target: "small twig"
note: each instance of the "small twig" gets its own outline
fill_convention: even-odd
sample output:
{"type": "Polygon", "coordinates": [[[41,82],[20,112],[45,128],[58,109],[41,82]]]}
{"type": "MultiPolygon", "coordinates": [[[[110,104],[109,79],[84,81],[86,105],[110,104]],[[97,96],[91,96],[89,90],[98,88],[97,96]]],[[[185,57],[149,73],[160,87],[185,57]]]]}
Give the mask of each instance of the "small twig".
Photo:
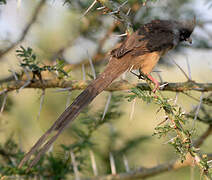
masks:
{"type": "Polygon", "coordinates": [[[112,94],[113,93],[109,92],[108,98],[105,106],[102,118],[102,122],[103,121],[106,114],[108,110],[109,106],[111,100],[112,94]]]}

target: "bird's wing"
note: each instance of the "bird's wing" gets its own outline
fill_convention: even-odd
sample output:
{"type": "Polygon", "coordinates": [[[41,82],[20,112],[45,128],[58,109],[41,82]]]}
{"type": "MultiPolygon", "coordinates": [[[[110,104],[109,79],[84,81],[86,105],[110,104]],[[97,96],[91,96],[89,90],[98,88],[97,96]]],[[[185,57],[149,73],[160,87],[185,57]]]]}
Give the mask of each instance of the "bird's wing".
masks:
{"type": "Polygon", "coordinates": [[[142,26],[139,30],[138,30],[130,36],[128,36],[126,40],[121,44],[121,46],[111,51],[111,54],[113,57],[120,58],[126,54],[130,52],[132,56],[140,56],[146,53],[151,52],[168,50],[173,48],[176,43],[174,42],[175,40],[175,35],[171,28],[167,26],[170,26],[170,22],[166,21],[160,22],[162,21],[156,20],[142,26]],[[163,27],[168,27],[166,28],[163,27]]]}

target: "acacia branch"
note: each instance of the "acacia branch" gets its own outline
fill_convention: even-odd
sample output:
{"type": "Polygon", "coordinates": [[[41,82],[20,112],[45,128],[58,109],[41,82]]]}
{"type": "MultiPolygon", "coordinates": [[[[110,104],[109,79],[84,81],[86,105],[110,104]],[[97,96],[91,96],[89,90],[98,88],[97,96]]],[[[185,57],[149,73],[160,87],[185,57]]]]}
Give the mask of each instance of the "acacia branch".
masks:
{"type": "MultiPolygon", "coordinates": [[[[134,170],[129,172],[112,175],[108,175],[95,177],[87,178],[82,178],[82,180],[129,180],[145,178],[151,177],[165,172],[175,170],[189,166],[192,166],[193,164],[193,159],[192,157],[188,155],[186,159],[182,164],[180,160],[174,160],[170,162],[155,166],[156,167],[148,168],[139,168],[138,170],[134,170]]],[[[208,155],[208,159],[210,160],[212,159],[211,155],[208,155]]]]}
{"type": "MultiPolygon", "coordinates": [[[[138,170],[134,170],[129,172],[112,175],[108,175],[95,177],[89,178],[85,178],[82,180],[128,180],[144,178],[150,177],[169,171],[175,170],[189,166],[193,166],[194,164],[194,160],[192,156],[188,153],[186,157],[186,160],[182,163],[180,159],[176,160],[171,160],[170,162],[158,165],[154,167],[150,168],[139,168],[138,170]]],[[[200,147],[209,135],[211,135],[212,130],[212,126],[209,126],[207,130],[195,141],[194,146],[196,147],[200,147]]],[[[210,154],[207,155],[208,159],[208,160],[212,160],[212,155],[210,154]]]]}
{"type": "MultiPolygon", "coordinates": [[[[25,88],[36,88],[40,89],[55,88],[69,88],[72,90],[82,90],[86,88],[90,82],[91,81],[81,81],[73,80],[53,79],[43,79],[43,81],[42,82],[38,80],[34,80],[28,84],[25,88]]],[[[162,91],[168,91],[181,92],[193,90],[196,91],[203,91],[201,92],[208,91],[212,91],[212,83],[197,83],[193,81],[189,81],[185,82],[169,83],[164,87],[163,87],[162,91]]],[[[150,91],[151,90],[147,83],[128,83],[130,82],[124,80],[120,80],[115,82],[110,85],[110,87],[106,88],[106,91],[120,91],[127,90],[131,89],[135,87],[139,87],[141,89],[146,91],[150,91]]],[[[7,92],[17,90],[21,88],[28,80],[21,80],[15,81],[17,80],[13,80],[8,82],[4,82],[0,84],[0,91],[5,91],[7,92]]]]}
{"type": "Polygon", "coordinates": [[[37,19],[40,11],[42,7],[45,3],[46,0],[41,0],[34,11],[31,18],[25,27],[20,37],[8,47],[6,49],[2,50],[0,50],[0,57],[4,56],[7,53],[17,45],[22,42],[28,33],[30,28],[32,25],[37,19]]]}

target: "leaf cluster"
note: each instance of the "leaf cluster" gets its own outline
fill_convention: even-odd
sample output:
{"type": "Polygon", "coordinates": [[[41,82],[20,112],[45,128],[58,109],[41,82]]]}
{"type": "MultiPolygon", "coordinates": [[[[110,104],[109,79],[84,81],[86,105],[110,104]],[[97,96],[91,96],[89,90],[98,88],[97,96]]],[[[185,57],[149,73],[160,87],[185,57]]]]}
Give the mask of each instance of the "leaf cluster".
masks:
{"type": "Polygon", "coordinates": [[[37,59],[36,54],[34,54],[32,48],[28,47],[29,48],[25,48],[22,46],[21,45],[19,50],[16,50],[18,58],[19,57],[21,57],[22,60],[20,64],[21,67],[28,70],[33,73],[34,76],[38,76],[39,79],[41,79],[41,73],[44,71],[54,72],[58,72],[59,73],[58,77],[61,78],[65,76],[68,76],[67,72],[64,71],[63,68],[65,65],[64,61],[58,60],[57,61],[56,65],[51,65],[53,66],[48,65],[44,65],[40,63],[37,59]]]}

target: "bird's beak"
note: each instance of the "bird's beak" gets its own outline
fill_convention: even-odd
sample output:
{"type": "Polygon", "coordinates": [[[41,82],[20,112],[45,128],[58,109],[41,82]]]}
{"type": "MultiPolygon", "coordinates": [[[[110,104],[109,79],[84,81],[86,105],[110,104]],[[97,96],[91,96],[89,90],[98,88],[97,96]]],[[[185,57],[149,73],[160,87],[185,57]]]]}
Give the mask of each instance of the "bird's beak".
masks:
{"type": "Polygon", "coordinates": [[[187,41],[191,44],[192,44],[192,40],[191,37],[187,38],[186,41],[187,41]]]}

